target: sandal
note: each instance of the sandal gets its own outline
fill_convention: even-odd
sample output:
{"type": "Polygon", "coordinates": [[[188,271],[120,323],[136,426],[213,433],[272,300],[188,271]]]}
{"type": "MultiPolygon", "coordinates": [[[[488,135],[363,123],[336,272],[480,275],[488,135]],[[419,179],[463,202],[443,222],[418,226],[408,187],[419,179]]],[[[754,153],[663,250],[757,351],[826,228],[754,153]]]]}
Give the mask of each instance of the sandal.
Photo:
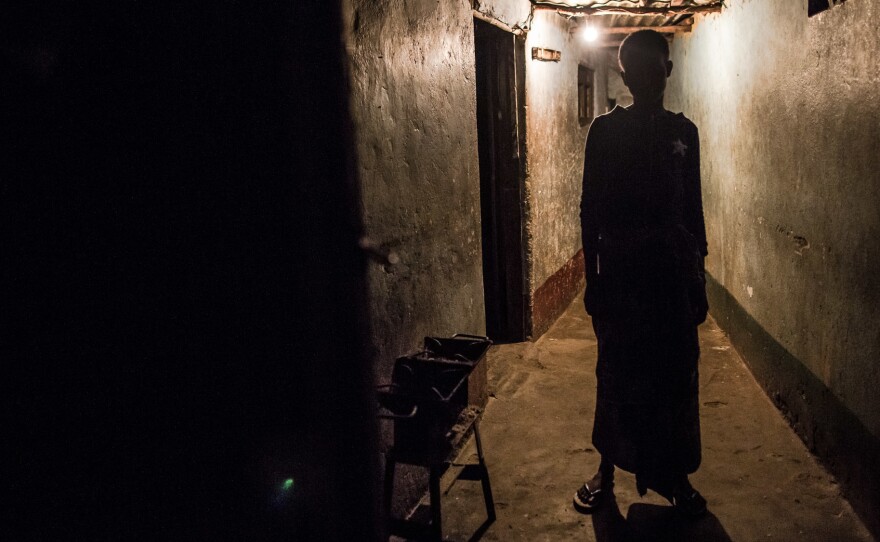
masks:
{"type": "Polygon", "coordinates": [[[701,494],[688,484],[678,488],[674,491],[670,500],[675,510],[681,514],[688,517],[695,518],[704,515],[707,510],[707,502],[701,494]]]}
{"type": "Polygon", "coordinates": [[[573,503],[574,507],[578,512],[587,514],[591,513],[607,501],[607,495],[610,495],[613,484],[612,482],[608,488],[603,488],[601,484],[594,488],[590,488],[588,481],[582,485],[576,492],[573,498],[573,503]]]}

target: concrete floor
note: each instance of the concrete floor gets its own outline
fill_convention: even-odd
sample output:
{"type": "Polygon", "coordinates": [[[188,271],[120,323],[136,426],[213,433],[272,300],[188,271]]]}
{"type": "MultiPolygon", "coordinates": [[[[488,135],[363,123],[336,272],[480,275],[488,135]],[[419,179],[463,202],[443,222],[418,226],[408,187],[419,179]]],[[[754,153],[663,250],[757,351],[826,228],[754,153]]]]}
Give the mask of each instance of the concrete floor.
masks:
{"type": "MultiPolygon", "coordinates": [[[[616,480],[616,504],[593,516],[579,514],[572,508],[571,497],[578,486],[595,471],[598,459],[590,438],[595,397],[596,340],[590,322],[578,298],[545,335],[536,342],[494,346],[488,355],[490,397],[480,427],[497,510],[497,521],[480,529],[486,516],[479,483],[446,477],[442,501],[444,540],[523,541],[766,541],[870,541],[874,540],[842,497],[834,480],[812,457],[756,383],[722,331],[711,319],[701,326],[701,421],[703,444],[703,466],[690,480],[709,502],[709,515],[695,521],[683,521],[673,514],[668,502],[652,492],[640,499],[633,476],[618,469],[616,480]]],[[[461,461],[476,458],[473,442],[462,452],[461,461]]]]}

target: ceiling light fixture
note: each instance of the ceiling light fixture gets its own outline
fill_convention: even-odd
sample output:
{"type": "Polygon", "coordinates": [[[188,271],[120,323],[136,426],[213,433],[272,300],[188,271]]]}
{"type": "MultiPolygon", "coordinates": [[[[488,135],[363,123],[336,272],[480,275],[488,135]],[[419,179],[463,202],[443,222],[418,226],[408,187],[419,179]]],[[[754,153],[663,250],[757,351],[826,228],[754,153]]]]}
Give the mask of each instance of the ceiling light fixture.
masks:
{"type": "Polygon", "coordinates": [[[594,42],[598,39],[599,35],[599,31],[595,26],[591,25],[587,25],[584,29],[582,33],[583,38],[586,42],[590,43],[594,42]]]}

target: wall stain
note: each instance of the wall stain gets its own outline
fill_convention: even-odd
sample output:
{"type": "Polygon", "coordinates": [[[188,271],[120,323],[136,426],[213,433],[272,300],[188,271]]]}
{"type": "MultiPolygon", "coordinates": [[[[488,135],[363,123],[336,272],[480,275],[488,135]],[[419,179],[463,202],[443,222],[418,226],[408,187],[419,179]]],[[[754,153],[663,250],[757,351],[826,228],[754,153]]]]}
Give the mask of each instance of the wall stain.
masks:
{"type": "Polygon", "coordinates": [[[796,247],[795,249],[795,253],[802,257],[804,251],[810,248],[810,243],[804,236],[795,234],[793,230],[781,225],[777,225],[775,229],[777,232],[781,233],[792,240],[796,247]]]}

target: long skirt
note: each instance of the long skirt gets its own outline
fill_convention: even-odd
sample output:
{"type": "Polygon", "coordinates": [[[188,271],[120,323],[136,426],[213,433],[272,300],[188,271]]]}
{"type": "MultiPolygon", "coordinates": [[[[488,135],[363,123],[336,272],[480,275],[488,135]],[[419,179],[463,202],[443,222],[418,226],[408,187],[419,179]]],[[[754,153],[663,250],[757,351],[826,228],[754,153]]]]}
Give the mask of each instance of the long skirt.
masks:
{"type": "Polygon", "coordinates": [[[634,252],[641,255],[639,265],[630,263],[622,273],[620,264],[607,270],[601,284],[604,309],[593,315],[593,325],[598,340],[597,381],[597,400],[592,437],[594,446],[606,460],[625,470],[636,474],[639,492],[643,494],[647,488],[661,490],[668,487],[675,477],[696,472],[701,460],[698,365],[699,345],[696,324],[693,320],[687,281],[682,280],[681,266],[671,264],[666,251],[657,251],[645,261],[647,250],[634,252]],[[616,272],[609,278],[608,271],[616,272]]]}

